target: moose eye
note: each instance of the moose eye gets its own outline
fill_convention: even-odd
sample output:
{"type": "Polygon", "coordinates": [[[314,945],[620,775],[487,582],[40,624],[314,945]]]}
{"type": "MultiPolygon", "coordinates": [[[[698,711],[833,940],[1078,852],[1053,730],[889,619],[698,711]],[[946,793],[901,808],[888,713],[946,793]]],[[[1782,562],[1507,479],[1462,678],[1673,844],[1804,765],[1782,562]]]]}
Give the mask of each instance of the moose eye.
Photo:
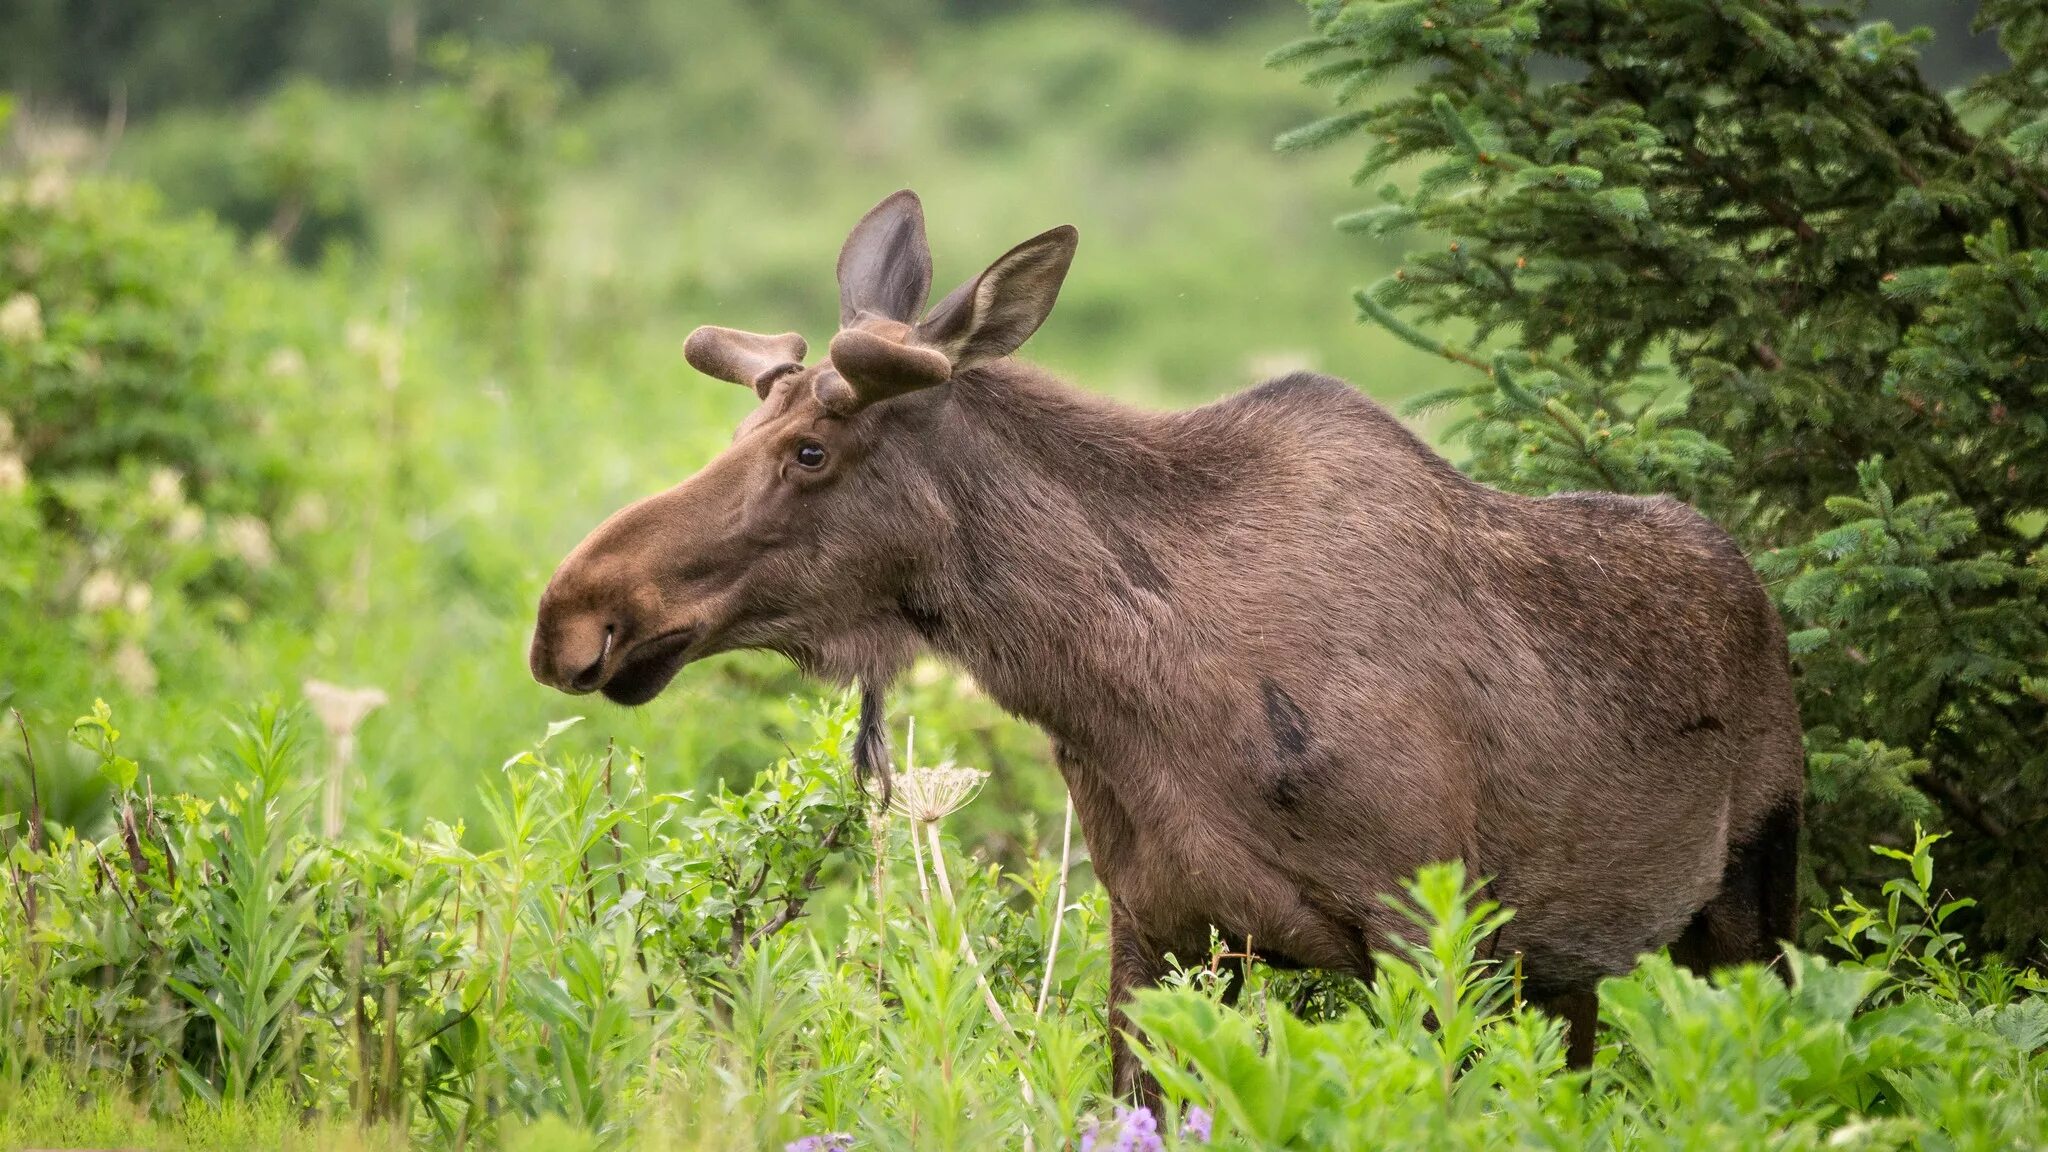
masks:
{"type": "Polygon", "coordinates": [[[814,441],[803,441],[796,447],[795,460],[803,468],[813,470],[822,467],[826,459],[826,451],[822,445],[814,441]]]}

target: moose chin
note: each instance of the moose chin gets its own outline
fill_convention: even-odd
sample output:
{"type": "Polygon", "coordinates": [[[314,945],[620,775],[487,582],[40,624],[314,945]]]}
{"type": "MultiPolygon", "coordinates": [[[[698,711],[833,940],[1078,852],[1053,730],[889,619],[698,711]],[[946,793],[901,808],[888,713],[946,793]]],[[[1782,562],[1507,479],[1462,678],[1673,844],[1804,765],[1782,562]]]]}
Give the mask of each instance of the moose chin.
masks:
{"type": "Polygon", "coordinates": [[[1001,705],[1049,734],[1111,909],[1111,1037],[1116,1090],[1144,1090],[1118,1004],[1167,972],[1166,955],[1204,955],[1212,933],[1271,962],[1372,975],[1372,956],[1411,928],[1380,899],[1424,863],[1459,858],[1516,914],[1492,942],[1494,956],[1519,955],[1527,993],[1568,1020],[1573,1063],[1592,1060],[1597,983],[1664,945],[1694,969],[1774,957],[1793,930],[1804,761],[1781,621],[1744,556],[1725,533],[1678,501],[1597,494],[1528,499],[1471,482],[1372,401],[1341,381],[1301,372],[1187,412],[1139,411],[1089,395],[1010,357],[1050,313],[1079,240],[1070,226],[1022,242],[927,310],[932,269],[920,201],[906,190],[884,200],[855,226],[838,258],[841,319],[825,356],[807,364],[803,338],[699,327],[683,349],[690,365],[759,395],[729,447],[691,478],[614,513],[565,558],[541,599],[529,663],[541,683],[637,705],[654,697],[687,662],[742,647],[782,652],[819,677],[862,684],[870,702],[922,651],[963,666],[1001,705]]]}

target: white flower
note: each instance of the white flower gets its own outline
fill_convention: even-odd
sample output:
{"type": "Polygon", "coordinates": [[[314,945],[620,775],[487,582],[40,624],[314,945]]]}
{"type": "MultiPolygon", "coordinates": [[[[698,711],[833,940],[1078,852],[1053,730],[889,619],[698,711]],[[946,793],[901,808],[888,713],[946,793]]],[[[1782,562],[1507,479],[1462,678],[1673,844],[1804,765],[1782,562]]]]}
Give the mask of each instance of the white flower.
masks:
{"type": "Polygon", "coordinates": [[[100,569],[90,575],[79,590],[79,606],[85,612],[98,612],[110,609],[120,603],[125,591],[120,577],[110,570],[100,569]]]}
{"type": "Polygon", "coordinates": [[[183,477],[175,468],[160,467],[150,473],[147,490],[149,497],[153,502],[166,507],[177,507],[184,502],[183,477]]]}
{"type": "Polygon", "coordinates": [[[303,690],[315,714],[328,734],[333,747],[323,791],[322,831],[329,839],[340,835],[345,822],[348,771],[354,757],[356,729],[370,713],[388,702],[387,694],[374,687],[351,688],[313,679],[304,681],[303,690]]]}
{"type": "Polygon", "coordinates": [[[167,533],[168,540],[175,544],[188,544],[198,539],[204,527],[204,514],[198,507],[187,505],[180,508],[173,514],[167,533]]]}
{"type": "Polygon", "coordinates": [[[898,813],[920,823],[933,823],[964,807],[975,796],[988,773],[974,769],[960,767],[947,763],[935,767],[910,769],[895,775],[890,805],[898,813]]]}
{"type": "Polygon", "coordinates": [[[137,582],[128,586],[123,596],[123,605],[129,613],[139,616],[146,612],[152,603],[153,595],[150,585],[142,582],[137,582]]]}
{"type": "Polygon", "coordinates": [[[17,494],[26,488],[28,476],[25,464],[20,457],[11,453],[0,453],[0,494],[17,494]]]}
{"type": "Polygon", "coordinates": [[[345,327],[344,341],[347,348],[352,352],[363,355],[370,355],[378,350],[382,342],[382,336],[377,326],[371,321],[364,319],[352,319],[345,327]]]}
{"type": "Polygon", "coordinates": [[[329,507],[323,496],[317,493],[304,493],[295,499],[284,520],[283,527],[288,534],[294,535],[319,531],[327,527],[329,520],[329,507]]]}
{"type": "Polygon", "coordinates": [[[154,691],[158,682],[158,675],[153,663],[145,650],[137,643],[131,640],[122,644],[113,657],[111,664],[116,679],[134,695],[147,695],[154,691]]]}
{"type": "Polygon", "coordinates": [[[315,679],[308,679],[303,684],[303,691],[316,716],[329,735],[338,741],[351,736],[370,713],[388,703],[388,696],[383,690],[373,687],[346,687],[315,679]]]}
{"type": "Polygon", "coordinates": [[[276,378],[297,378],[304,375],[307,369],[307,363],[304,356],[297,348],[287,345],[275,349],[265,361],[264,370],[267,375],[276,378]]]}
{"type": "Polygon", "coordinates": [[[35,173],[28,186],[26,200],[32,208],[50,208],[58,205],[68,198],[73,183],[68,173],[59,167],[47,167],[35,173]]]}
{"type": "Polygon", "coordinates": [[[263,521],[253,516],[238,516],[229,519],[221,528],[221,536],[228,550],[253,569],[262,570],[272,565],[276,557],[269,531],[263,521]]]}
{"type": "Polygon", "coordinates": [[[25,346],[40,342],[45,334],[40,301],[29,292],[17,292],[0,305],[0,339],[10,344],[25,346]]]}

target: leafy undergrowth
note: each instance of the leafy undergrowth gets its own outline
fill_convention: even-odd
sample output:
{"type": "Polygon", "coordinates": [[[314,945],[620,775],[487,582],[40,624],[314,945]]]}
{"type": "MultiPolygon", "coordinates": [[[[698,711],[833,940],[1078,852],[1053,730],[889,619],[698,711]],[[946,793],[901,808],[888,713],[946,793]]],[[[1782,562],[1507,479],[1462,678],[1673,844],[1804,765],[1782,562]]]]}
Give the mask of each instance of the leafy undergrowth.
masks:
{"type": "Polygon", "coordinates": [[[1832,956],[1790,955],[1790,983],[1755,967],[1701,979],[1658,957],[1602,987],[1603,1048],[1592,1071],[1566,1072],[1561,1026],[1524,1004],[1512,968],[1480,960],[1482,938],[1506,918],[1455,864],[1426,868],[1397,903],[1416,926],[1372,984],[1253,971],[1230,1007],[1221,957],[1202,959],[1133,1006],[1164,1094],[1157,1111],[1123,1109],[1109,1096],[1102,1026],[1106,952],[1102,895],[1048,842],[1010,875],[962,857],[941,829],[978,788],[982,774],[948,764],[900,772],[892,811],[871,814],[842,765],[852,711],[838,703],[811,709],[789,753],[742,791],[696,796],[650,792],[635,754],[564,755],[550,737],[483,778],[495,849],[472,850],[463,826],[335,839],[312,832],[319,781],[286,713],[265,705],[228,730],[207,797],[156,795],[103,707],[72,730],[102,766],[118,819],[99,840],[21,812],[3,815],[10,906],[0,934],[0,1146],[235,1148],[1042,1148],[2016,1148],[2048,1142],[2048,985],[2035,973],[1965,956],[1934,878],[1933,835],[1886,854],[1905,867],[1873,904],[1848,896],[1823,914],[1832,956]]]}

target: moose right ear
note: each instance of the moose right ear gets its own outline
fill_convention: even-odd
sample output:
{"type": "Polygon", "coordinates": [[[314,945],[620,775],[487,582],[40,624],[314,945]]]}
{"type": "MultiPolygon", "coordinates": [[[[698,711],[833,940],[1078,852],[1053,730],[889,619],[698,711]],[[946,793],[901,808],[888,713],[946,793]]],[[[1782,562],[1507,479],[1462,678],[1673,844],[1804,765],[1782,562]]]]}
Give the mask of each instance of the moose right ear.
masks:
{"type": "Polygon", "coordinates": [[[955,372],[1011,354],[1035,332],[1051,311],[1078,244],[1078,230],[1064,224],[1023,242],[995,261],[986,270],[948,295],[913,331],[915,342],[945,354],[955,372]]]}
{"type": "Polygon", "coordinates": [[[800,366],[807,350],[806,341],[796,333],[765,335],[707,325],[695,329],[685,341],[684,356],[692,367],[709,376],[752,388],[764,399],[778,369],[792,365],[800,366]]]}

